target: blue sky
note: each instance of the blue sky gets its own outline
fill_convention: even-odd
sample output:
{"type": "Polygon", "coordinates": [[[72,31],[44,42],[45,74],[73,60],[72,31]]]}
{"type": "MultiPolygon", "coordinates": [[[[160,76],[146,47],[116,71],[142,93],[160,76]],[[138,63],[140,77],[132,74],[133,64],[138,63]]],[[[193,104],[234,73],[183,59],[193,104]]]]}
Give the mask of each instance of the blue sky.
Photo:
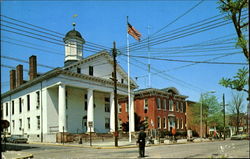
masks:
{"type": "MultiPolygon", "coordinates": [[[[114,40],[118,49],[126,46],[126,16],[129,16],[129,22],[142,34],[142,38],[147,37],[148,33],[147,26],[150,26],[149,36],[158,31],[188,10],[200,2],[200,0],[158,1],[144,1],[139,1],[39,1],[1,1],[1,14],[22,21],[38,26],[46,28],[60,33],[65,34],[72,29],[72,22],[76,22],[76,29],[81,33],[85,40],[111,48],[114,40]],[[79,16],[74,19],[71,17],[75,14],[79,16]]],[[[151,87],[158,88],[175,87],[184,95],[189,96],[189,100],[198,100],[201,93],[212,90],[216,90],[215,94],[221,102],[223,92],[226,96],[226,101],[229,101],[231,97],[231,90],[223,87],[218,84],[219,80],[223,77],[232,77],[242,65],[197,64],[179,69],[174,69],[191,63],[151,60],[151,67],[155,68],[160,71],[165,71],[166,75],[162,74],[164,73],[151,75],[151,87]]],[[[1,39],[6,40],[1,42],[1,55],[27,60],[29,56],[36,55],[38,59],[38,63],[55,67],[59,67],[63,66],[64,58],[64,47],[56,45],[46,42],[18,35],[1,30],[1,39]],[[43,51],[12,44],[15,43],[37,47],[45,50],[43,51]],[[50,52],[56,52],[60,54],[53,54],[50,52]]],[[[231,34],[230,38],[235,38],[236,34],[232,22],[230,24],[189,36],[181,38],[150,47],[151,52],[151,56],[155,57],[179,60],[203,61],[218,56],[202,56],[192,57],[187,55],[196,54],[191,51],[182,51],[182,53],[171,53],[172,57],[166,52],[158,51],[171,47],[191,45],[199,43],[219,37],[226,36],[231,34]],[[179,55],[183,57],[173,57],[179,55]]],[[[190,12],[157,34],[163,35],[173,30],[220,14],[217,1],[213,0],[205,0],[190,12]]],[[[133,78],[138,77],[137,82],[141,89],[148,87],[147,66],[140,63],[148,63],[148,59],[143,59],[131,57],[131,75],[133,78]],[[144,68],[145,69],[138,68],[137,66],[144,68]]],[[[1,67],[1,91],[5,92],[9,90],[9,72],[10,68],[1,67]]],[[[246,61],[243,54],[236,54],[213,60],[217,62],[234,62],[245,63],[246,61]]],[[[21,62],[1,58],[1,63],[5,65],[16,66],[21,62]]],[[[126,61],[127,57],[122,55],[117,58],[119,63],[126,71],[127,67],[126,61]]],[[[132,51],[130,55],[148,56],[147,49],[132,51]]],[[[227,53],[237,52],[241,51],[237,49],[227,50],[206,52],[203,54],[227,53]]],[[[48,68],[38,67],[38,72],[44,73],[49,70],[48,68]]],[[[131,37],[129,37],[129,43],[139,43],[131,37]]],[[[92,54],[92,52],[84,51],[84,58],[92,54]]],[[[28,69],[28,65],[22,62],[24,69],[28,69]]],[[[24,79],[28,80],[28,75],[25,71],[24,79]]],[[[233,43],[230,47],[234,47],[233,43]]]]}

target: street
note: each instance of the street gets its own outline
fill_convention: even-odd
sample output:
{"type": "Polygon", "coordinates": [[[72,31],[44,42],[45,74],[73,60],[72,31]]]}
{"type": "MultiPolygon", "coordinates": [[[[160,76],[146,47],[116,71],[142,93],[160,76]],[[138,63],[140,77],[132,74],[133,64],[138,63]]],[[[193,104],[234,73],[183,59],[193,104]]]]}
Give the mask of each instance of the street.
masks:
{"type": "MultiPolygon", "coordinates": [[[[210,157],[217,158],[225,157],[232,158],[249,158],[249,140],[227,140],[225,141],[206,142],[198,143],[179,144],[171,145],[161,145],[146,147],[146,158],[212,158],[210,157]]],[[[56,146],[52,145],[32,144],[18,144],[20,147],[25,146],[21,151],[33,154],[34,158],[41,159],[48,159],[71,158],[138,158],[138,148],[111,149],[100,149],[88,148],[76,147],[56,146]]]]}

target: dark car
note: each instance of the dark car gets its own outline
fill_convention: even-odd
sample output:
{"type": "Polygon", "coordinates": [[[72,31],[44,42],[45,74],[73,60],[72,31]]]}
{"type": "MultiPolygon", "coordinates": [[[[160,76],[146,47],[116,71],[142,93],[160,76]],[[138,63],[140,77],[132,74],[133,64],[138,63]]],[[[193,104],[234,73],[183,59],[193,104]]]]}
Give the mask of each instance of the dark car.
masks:
{"type": "Polygon", "coordinates": [[[7,142],[16,143],[27,143],[28,139],[25,137],[21,135],[11,135],[11,136],[7,138],[7,142]]]}

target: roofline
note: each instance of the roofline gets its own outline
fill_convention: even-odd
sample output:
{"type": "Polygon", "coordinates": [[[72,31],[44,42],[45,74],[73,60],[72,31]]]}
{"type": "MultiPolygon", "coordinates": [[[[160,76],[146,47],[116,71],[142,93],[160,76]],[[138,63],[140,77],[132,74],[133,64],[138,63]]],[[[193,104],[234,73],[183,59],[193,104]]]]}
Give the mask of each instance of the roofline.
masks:
{"type": "MultiPolygon", "coordinates": [[[[150,93],[154,92],[167,95],[171,95],[171,93],[161,90],[163,89],[151,88],[146,88],[148,89],[144,89],[138,90],[134,92],[136,94],[134,95],[139,95],[145,93],[150,93]]],[[[186,98],[184,99],[188,98],[188,96],[177,94],[175,94],[175,96],[183,98],[186,98]]]]}

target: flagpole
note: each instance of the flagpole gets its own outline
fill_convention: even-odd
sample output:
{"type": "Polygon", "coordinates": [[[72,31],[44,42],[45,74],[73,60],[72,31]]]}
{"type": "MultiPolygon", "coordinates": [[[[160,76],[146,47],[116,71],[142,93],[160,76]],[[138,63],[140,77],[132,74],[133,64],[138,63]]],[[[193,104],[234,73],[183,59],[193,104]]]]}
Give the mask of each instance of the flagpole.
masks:
{"type": "Polygon", "coordinates": [[[127,60],[128,76],[128,107],[129,123],[129,142],[132,142],[131,129],[132,129],[131,125],[132,127],[131,120],[131,97],[130,82],[130,55],[129,50],[130,52],[129,47],[129,41],[128,26],[128,15],[127,17],[127,25],[126,23],[127,27],[127,60]]]}

